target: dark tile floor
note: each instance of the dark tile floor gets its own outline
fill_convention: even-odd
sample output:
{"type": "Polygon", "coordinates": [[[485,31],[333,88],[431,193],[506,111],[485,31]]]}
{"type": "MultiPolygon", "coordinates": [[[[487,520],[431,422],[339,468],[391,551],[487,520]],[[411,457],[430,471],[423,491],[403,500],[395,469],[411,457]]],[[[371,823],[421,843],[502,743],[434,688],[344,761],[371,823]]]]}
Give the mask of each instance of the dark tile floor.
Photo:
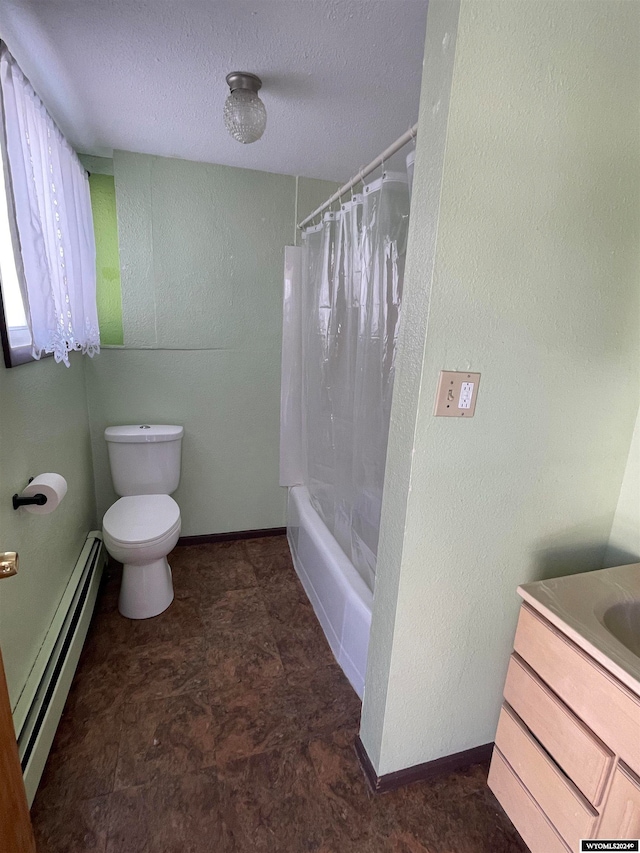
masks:
{"type": "Polygon", "coordinates": [[[371,796],[354,755],[353,742],[358,731],[359,701],[334,660],[294,572],[284,536],[176,549],[170,556],[177,599],[165,613],[151,620],[127,621],[117,613],[118,569],[112,566],[106,574],[89,634],[32,812],[39,853],[98,851],[102,853],[304,853],[520,853],[525,849],[486,786],[486,766],[380,796],[371,796]]]}

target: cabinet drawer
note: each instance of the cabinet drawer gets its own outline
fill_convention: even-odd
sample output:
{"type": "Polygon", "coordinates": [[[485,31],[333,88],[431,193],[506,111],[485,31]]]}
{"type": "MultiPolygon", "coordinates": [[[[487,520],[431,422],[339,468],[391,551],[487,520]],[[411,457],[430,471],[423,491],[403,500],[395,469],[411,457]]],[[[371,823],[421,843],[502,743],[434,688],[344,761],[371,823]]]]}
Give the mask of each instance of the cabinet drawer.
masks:
{"type": "Polygon", "coordinates": [[[598,814],[548,756],[511,709],[505,705],[501,711],[496,738],[496,745],[531,795],[564,840],[573,848],[577,848],[580,838],[591,838],[598,814]]]}
{"type": "Polygon", "coordinates": [[[540,809],[496,748],[493,753],[488,779],[488,786],[493,792],[524,841],[533,853],[569,853],[569,849],[563,842],[540,809]]]}
{"type": "Polygon", "coordinates": [[[516,651],[538,675],[612,751],[621,757],[636,773],[640,773],[640,701],[616,679],[588,657],[585,653],[524,605],[521,608],[514,646],[516,651]]]}
{"type": "Polygon", "coordinates": [[[640,780],[627,768],[623,764],[619,764],[615,772],[613,781],[602,816],[596,837],[603,839],[640,839],[640,780]]]}
{"type": "Polygon", "coordinates": [[[613,766],[614,756],[572,712],[562,703],[522,660],[514,655],[510,661],[504,692],[505,699],[556,762],[592,804],[598,805],[613,766]]]}

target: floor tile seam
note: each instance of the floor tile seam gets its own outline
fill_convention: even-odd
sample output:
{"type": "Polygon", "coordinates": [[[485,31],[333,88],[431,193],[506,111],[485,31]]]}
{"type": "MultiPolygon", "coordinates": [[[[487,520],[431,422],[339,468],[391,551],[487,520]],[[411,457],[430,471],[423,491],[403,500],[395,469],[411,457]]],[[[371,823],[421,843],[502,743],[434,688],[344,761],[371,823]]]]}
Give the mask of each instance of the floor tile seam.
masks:
{"type": "MultiPolygon", "coordinates": [[[[165,639],[157,641],[152,641],[146,640],[143,642],[132,643],[124,640],[118,640],[112,643],[105,655],[106,658],[112,658],[120,656],[126,657],[129,650],[150,647],[154,649],[165,647],[174,647],[177,645],[184,644],[198,638],[198,634],[181,636],[170,639],[165,639]]],[[[107,633],[108,629],[106,627],[102,633],[107,633]]]]}
{"type": "Polygon", "coordinates": [[[272,558],[261,565],[252,564],[257,577],[263,582],[266,582],[274,580],[278,581],[282,580],[300,585],[301,583],[290,558],[280,556],[272,558]]]}
{"type": "MultiPolygon", "coordinates": [[[[201,649],[196,650],[194,654],[185,655],[183,659],[177,664],[175,668],[171,668],[166,665],[167,658],[150,663],[150,669],[157,669],[162,665],[163,672],[179,672],[181,666],[197,661],[198,657],[204,658],[206,654],[207,648],[204,642],[201,649]]],[[[143,676],[144,683],[148,683],[153,677],[153,673],[137,672],[137,678],[132,677],[131,673],[124,672],[119,680],[117,685],[121,693],[128,693],[130,686],[138,687],[143,676]]],[[[92,674],[84,675],[80,683],[83,687],[83,691],[99,689],[104,681],[104,677],[100,677],[100,673],[95,672],[95,678],[92,674]]],[[[131,665],[135,666],[135,655],[132,655],[132,661],[127,666],[131,665]]],[[[104,661],[105,664],[109,662],[104,661]]]]}
{"type": "MultiPolygon", "coordinates": [[[[229,679],[230,671],[224,669],[224,663],[212,663],[208,672],[209,684],[217,676],[230,687],[234,686],[241,687],[242,683],[246,682],[246,692],[250,692],[255,689],[254,680],[263,681],[284,681],[285,673],[284,665],[277,649],[274,644],[272,645],[258,647],[265,654],[260,656],[257,666],[243,679],[231,683],[229,679]],[[268,668],[274,668],[278,671],[276,675],[268,675],[268,668]]],[[[242,663],[240,666],[231,671],[242,671],[242,663]]],[[[212,654],[214,650],[210,648],[206,655],[212,654]]]]}
{"type": "Polygon", "coordinates": [[[131,709],[151,703],[165,702],[174,699],[183,699],[189,696],[207,696],[206,704],[209,705],[209,698],[210,689],[207,678],[207,683],[199,687],[191,687],[161,696],[154,695],[138,699],[124,699],[121,707],[122,721],[120,744],[128,726],[124,717],[126,709],[131,709]]]}
{"type": "Polygon", "coordinates": [[[302,614],[297,614],[300,620],[299,624],[292,624],[282,627],[287,627],[294,631],[299,630],[309,631],[312,630],[317,634],[319,640],[321,637],[328,646],[328,644],[321,626],[316,615],[312,609],[308,613],[302,614]]]}
{"type": "Polygon", "coordinates": [[[154,790],[161,786],[166,786],[174,783],[178,783],[189,777],[193,777],[204,775],[205,771],[216,770],[215,766],[206,765],[184,772],[162,772],[144,781],[120,786],[106,796],[113,797],[127,792],[144,791],[144,789],[154,790]]]}
{"type": "MultiPolygon", "coordinates": [[[[292,678],[299,676],[301,677],[305,675],[313,676],[313,674],[321,674],[325,671],[335,669],[337,664],[331,660],[311,667],[286,665],[285,668],[289,681],[289,675],[292,678]]],[[[295,688],[299,688],[300,684],[291,683],[291,686],[295,688]]]]}
{"type": "Polygon", "coordinates": [[[234,584],[214,592],[209,592],[206,585],[202,588],[205,590],[204,595],[211,594],[218,595],[216,596],[221,597],[228,592],[237,592],[259,590],[259,585],[257,581],[251,584],[244,583],[240,585],[234,584]]]}
{"type": "MultiPolygon", "coordinates": [[[[312,625],[296,623],[289,624],[276,618],[272,617],[272,630],[276,636],[280,635],[284,641],[286,637],[296,640],[300,642],[305,639],[309,639],[309,635],[316,632],[312,625]]],[[[320,642],[319,636],[317,641],[320,642]]]]}
{"type": "Polygon", "coordinates": [[[292,683],[289,676],[301,673],[303,670],[298,667],[293,667],[286,662],[286,653],[283,657],[283,651],[280,647],[280,644],[276,641],[278,651],[289,687],[297,691],[301,690],[301,685],[292,683]]]}
{"type": "MultiPolygon", "coordinates": [[[[104,822],[102,826],[104,833],[104,845],[92,848],[96,853],[106,853],[106,847],[108,838],[109,826],[111,818],[111,802],[112,792],[106,794],[84,799],[83,801],[95,800],[99,800],[103,799],[109,801],[105,803],[106,814],[104,822]]],[[[53,807],[45,807],[38,805],[39,809],[45,812],[50,809],[57,811],[61,808],[58,803],[53,807]]],[[[70,805],[78,798],[75,798],[65,805],[70,805]]],[[[36,834],[37,835],[38,828],[36,825],[36,834]]],[[[65,851],[65,853],[71,853],[71,851],[65,851]]],[[[40,849],[38,846],[37,851],[39,853],[40,849]]]]}
{"type": "MultiPolygon", "coordinates": [[[[279,611],[274,607],[273,609],[266,605],[269,618],[271,623],[279,628],[294,631],[298,628],[302,628],[307,629],[314,626],[315,615],[312,610],[307,620],[306,614],[298,624],[298,620],[301,614],[295,619],[283,620],[277,616],[279,611]]],[[[288,602],[281,603],[283,607],[289,606],[288,602]]]]}
{"type": "Polygon", "coordinates": [[[108,798],[112,795],[113,790],[106,791],[102,793],[85,796],[82,792],[75,789],[75,786],[67,787],[62,796],[50,796],[46,789],[37,792],[35,800],[31,810],[45,813],[58,812],[63,808],[71,807],[78,802],[86,802],[108,798]],[[44,796],[49,802],[41,802],[44,796]]]}
{"type": "MultiPolygon", "coordinates": [[[[242,699],[253,694],[257,694],[266,697],[275,689],[290,688],[283,673],[282,674],[265,677],[262,683],[257,687],[248,687],[245,689],[227,689],[217,693],[220,701],[215,701],[209,700],[212,710],[216,708],[221,708],[228,712],[236,711],[240,707],[242,707],[242,699]]],[[[211,687],[209,692],[213,693],[217,692],[211,687]]]]}
{"type": "MultiPolygon", "coordinates": [[[[141,642],[136,642],[136,641],[126,644],[127,648],[133,650],[132,655],[137,651],[148,649],[156,649],[160,646],[171,646],[175,647],[176,641],[175,639],[170,639],[159,641],[156,639],[146,639],[141,642]]],[[[190,633],[189,635],[180,637],[179,642],[192,639],[196,639],[204,636],[204,629],[198,633],[190,633]]],[[[177,625],[174,632],[179,633],[179,628],[177,625]]]]}
{"type": "MultiPolygon", "coordinates": [[[[196,566],[188,562],[175,564],[171,567],[175,587],[180,589],[180,582],[182,578],[197,579],[206,585],[207,576],[216,577],[223,577],[237,571],[246,571],[257,581],[254,565],[247,559],[218,560],[213,558],[209,561],[200,561],[196,566]]],[[[250,586],[256,585],[251,582],[250,586]]]]}
{"type": "Polygon", "coordinates": [[[121,729],[116,756],[116,759],[114,763],[113,778],[113,785],[111,793],[112,795],[118,790],[116,786],[117,773],[120,762],[121,752],[124,738],[126,733],[124,715],[124,705],[121,709],[121,729]]]}
{"type": "Polygon", "coordinates": [[[161,702],[173,699],[177,699],[193,693],[210,693],[209,681],[208,677],[201,687],[185,686],[184,690],[182,688],[165,693],[143,696],[138,698],[134,696],[124,696],[122,700],[121,711],[123,718],[122,728],[124,732],[126,724],[124,720],[124,715],[126,710],[151,703],[161,702]]]}
{"type": "Polygon", "coordinates": [[[87,802],[93,800],[111,796],[115,790],[115,765],[114,770],[108,775],[111,777],[106,786],[107,790],[102,791],[101,793],[85,794],[82,788],[79,789],[72,785],[69,792],[64,794],[62,801],[54,799],[54,807],[59,808],[61,802],[65,805],[71,805],[75,802],[87,802]]]}
{"type": "Polygon", "coordinates": [[[263,638],[276,642],[276,638],[273,630],[273,624],[267,613],[261,623],[251,623],[247,625],[213,625],[209,628],[205,628],[204,638],[208,648],[215,644],[216,637],[222,640],[244,639],[249,633],[255,639],[263,638]]]}
{"type": "Polygon", "coordinates": [[[300,612],[305,611],[311,612],[315,615],[311,602],[307,597],[302,595],[296,590],[291,590],[287,585],[283,585],[283,589],[279,590],[273,587],[264,591],[265,599],[270,603],[273,601],[277,594],[282,600],[287,602],[289,606],[294,607],[300,612]]]}
{"type": "Polygon", "coordinates": [[[78,729],[84,730],[85,734],[90,726],[95,726],[97,721],[106,720],[113,721],[114,717],[114,712],[112,709],[84,714],[76,713],[76,708],[65,708],[66,716],[59,721],[57,731],[50,752],[51,755],[56,754],[60,751],[67,748],[67,740],[78,741],[78,729]],[[68,735],[66,730],[70,727],[74,731],[68,735]]]}
{"type": "MultiPolygon", "coordinates": [[[[110,708],[91,715],[96,719],[113,719],[119,713],[129,706],[156,700],[160,701],[194,691],[207,689],[208,679],[203,678],[201,687],[194,686],[188,682],[192,679],[187,679],[183,685],[163,689],[155,688],[156,692],[149,688],[149,680],[145,681],[144,684],[138,683],[125,685],[120,691],[110,708]],[[144,690],[148,691],[145,696],[144,690]],[[142,690],[142,695],[138,694],[142,690]]],[[[203,664],[203,670],[207,666],[203,664]]]]}
{"type": "Polygon", "coordinates": [[[254,592],[258,589],[254,587],[241,587],[243,588],[227,589],[219,592],[214,595],[210,595],[207,593],[203,593],[198,600],[201,616],[204,621],[206,613],[215,608],[220,608],[226,595],[229,593],[254,592]]]}
{"type": "MultiPolygon", "coordinates": [[[[311,676],[315,673],[319,674],[328,669],[332,668],[337,663],[334,661],[326,661],[318,663],[313,663],[311,666],[295,664],[285,664],[285,668],[288,674],[293,676],[298,675],[303,675],[307,674],[311,676]]],[[[278,639],[276,636],[276,642],[279,653],[284,662],[282,645],[283,647],[287,642],[287,638],[278,639]]],[[[321,655],[325,656],[327,650],[323,650],[321,655]]],[[[304,646],[302,650],[304,654],[304,646]]],[[[284,657],[288,657],[285,653],[284,657]]]]}
{"type": "MultiPolygon", "coordinates": [[[[205,647],[205,655],[210,651],[220,648],[221,645],[220,640],[240,641],[246,639],[248,631],[237,628],[226,629],[218,628],[206,631],[204,635],[205,647]]],[[[256,631],[251,639],[255,641],[262,639],[267,641],[271,641],[275,648],[277,641],[270,626],[267,633],[261,629],[256,631]]],[[[280,654],[278,649],[278,656],[280,654]]]]}
{"type": "Polygon", "coordinates": [[[137,789],[141,789],[149,787],[153,788],[165,783],[167,778],[173,778],[177,779],[182,778],[187,774],[167,774],[163,773],[154,776],[142,782],[136,782],[129,784],[116,785],[109,796],[117,795],[127,791],[132,791],[137,789]]]}
{"type": "Polygon", "coordinates": [[[204,634],[218,631],[222,633],[244,631],[261,625],[265,622],[270,622],[270,617],[266,607],[246,610],[239,608],[234,612],[232,608],[218,608],[220,616],[224,616],[224,621],[215,618],[215,603],[203,618],[204,628],[204,634]]]}
{"type": "Polygon", "coordinates": [[[214,760],[200,766],[199,771],[214,770],[218,773],[224,773],[229,771],[230,765],[247,764],[259,757],[272,754],[279,751],[290,750],[295,749],[297,753],[302,753],[302,749],[307,743],[304,737],[295,737],[284,746],[280,743],[254,751],[247,755],[242,755],[222,761],[214,760]]]}
{"type": "Polygon", "coordinates": [[[257,585],[245,586],[227,587],[223,589],[218,589],[213,593],[203,593],[203,604],[208,607],[215,606],[223,602],[226,596],[230,594],[245,593],[250,593],[258,597],[262,604],[264,605],[262,589],[257,585]],[[216,597],[209,601],[205,600],[208,594],[214,595],[216,597]]]}

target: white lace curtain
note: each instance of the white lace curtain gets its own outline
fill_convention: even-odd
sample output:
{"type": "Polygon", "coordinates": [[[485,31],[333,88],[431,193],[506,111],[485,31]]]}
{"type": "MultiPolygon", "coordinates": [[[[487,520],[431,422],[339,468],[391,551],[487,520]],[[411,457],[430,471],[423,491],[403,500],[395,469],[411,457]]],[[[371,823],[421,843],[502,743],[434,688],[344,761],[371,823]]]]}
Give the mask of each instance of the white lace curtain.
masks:
{"type": "Polygon", "coordinates": [[[409,215],[409,193],[407,173],[386,173],[334,213],[326,213],[321,224],[307,229],[303,235],[302,362],[302,431],[303,477],[314,505],[333,535],[371,589],[374,585],[381,508],[409,215]]]}
{"type": "Polygon", "coordinates": [[[92,356],[99,351],[99,334],[96,301],[95,245],[88,178],[76,154],[59,130],[6,47],[0,46],[0,82],[9,177],[22,263],[25,308],[32,338],[34,358],[39,358],[46,353],[53,353],[55,360],[69,366],[69,351],[76,350],[92,356]]]}

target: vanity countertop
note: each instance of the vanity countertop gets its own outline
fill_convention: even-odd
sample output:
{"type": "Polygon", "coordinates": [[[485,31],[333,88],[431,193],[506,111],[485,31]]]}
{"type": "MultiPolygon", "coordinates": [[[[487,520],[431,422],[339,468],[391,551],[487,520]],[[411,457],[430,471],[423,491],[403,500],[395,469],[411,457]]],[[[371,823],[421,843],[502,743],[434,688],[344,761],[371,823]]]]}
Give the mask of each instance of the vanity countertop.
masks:
{"type": "Polygon", "coordinates": [[[621,642],[607,629],[603,620],[607,610],[617,604],[640,602],[640,563],[622,566],[530,583],[518,587],[518,592],[524,600],[637,695],[640,696],[640,657],[621,642]]]}

